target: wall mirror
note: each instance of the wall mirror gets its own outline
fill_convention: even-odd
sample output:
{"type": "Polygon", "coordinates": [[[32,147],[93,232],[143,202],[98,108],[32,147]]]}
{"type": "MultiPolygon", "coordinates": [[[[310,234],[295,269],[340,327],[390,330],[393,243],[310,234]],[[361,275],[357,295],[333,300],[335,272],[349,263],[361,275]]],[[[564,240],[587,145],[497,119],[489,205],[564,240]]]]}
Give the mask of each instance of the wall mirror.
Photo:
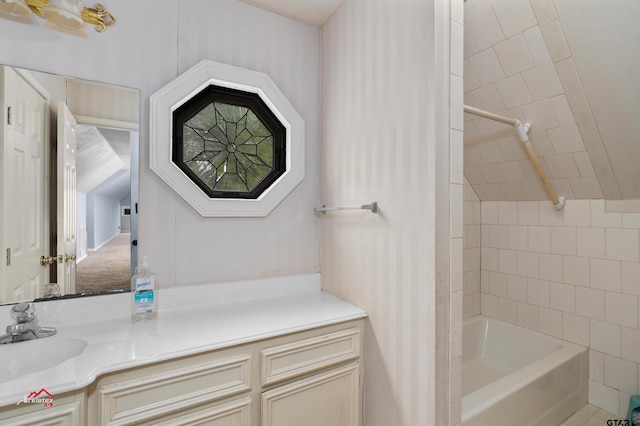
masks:
{"type": "Polygon", "coordinates": [[[102,294],[129,290],[132,265],[136,264],[137,235],[139,90],[13,67],[0,65],[0,240],[2,255],[0,266],[0,304],[55,298],[102,294]]]}

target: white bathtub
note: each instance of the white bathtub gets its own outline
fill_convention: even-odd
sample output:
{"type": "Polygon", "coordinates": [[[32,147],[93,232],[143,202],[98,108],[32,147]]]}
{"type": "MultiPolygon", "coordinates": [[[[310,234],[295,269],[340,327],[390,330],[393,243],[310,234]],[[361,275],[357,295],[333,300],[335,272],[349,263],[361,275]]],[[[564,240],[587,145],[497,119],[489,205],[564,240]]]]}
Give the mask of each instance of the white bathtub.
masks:
{"type": "Polygon", "coordinates": [[[462,426],[541,425],[557,426],[586,403],[588,394],[588,350],[581,346],[500,321],[481,316],[477,316],[464,321],[463,326],[462,387],[462,426]]]}

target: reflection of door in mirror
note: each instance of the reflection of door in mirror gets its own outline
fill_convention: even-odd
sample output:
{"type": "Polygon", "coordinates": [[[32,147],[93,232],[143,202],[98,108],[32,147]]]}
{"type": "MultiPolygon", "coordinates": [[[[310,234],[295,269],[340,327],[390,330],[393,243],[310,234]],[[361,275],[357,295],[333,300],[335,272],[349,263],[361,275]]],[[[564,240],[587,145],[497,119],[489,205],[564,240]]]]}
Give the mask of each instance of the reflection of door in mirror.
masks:
{"type": "Polygon", "coordinates": [[[130,289],[131,267],[130,251],[131,231],[131,203],[132,198],[131,175],[131,132],[125,130],[84,125],[78,125],[77,130],[77,228],[78,232],[76,280],[77,292],[84,293],[130,289]]]}
{"type": "Polygon", "coordinates": [[[137,194],[139,95],[137,90],[33,71],[0,66],[0,127],[0,240],[3,258],[0,264],[0,303],[10,303],[72,293],[93,294],[116,290],[130,290],[131,265],[136,261],[137,219],[137,194]],[[99,256],[109,251],[118,257],[99,256]],[[75,156],[76,166],[67,161],[75,156]],[[10,81],[4,75],[16,75],[10,81]]]}
{"type": "Polygon", "coordinates": [[[2,208],[0,212],[0,236],[4,257],[1,268],[0,302],[6,303],[32,299],[41,295],[44,287],[46,270],[40,263],[40,258],[45,255],[45,225],[46,221],[45,198],[45,154],[47,114],[46,101],[44,97],[12,68],[1,66],[0,70],[2,86],[1,94],[2,128],[0,134],[1,202],[2,208]]]}

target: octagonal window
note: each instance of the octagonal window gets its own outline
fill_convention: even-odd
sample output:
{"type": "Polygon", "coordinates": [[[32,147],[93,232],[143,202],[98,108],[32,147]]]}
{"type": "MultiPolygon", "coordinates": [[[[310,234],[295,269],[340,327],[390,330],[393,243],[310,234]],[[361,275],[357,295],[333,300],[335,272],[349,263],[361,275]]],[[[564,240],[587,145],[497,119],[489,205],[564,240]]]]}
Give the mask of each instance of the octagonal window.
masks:
{"type": "Polygon", "coordinates": [[[176,109],[173,113],[172,161],[204,192],[211,198],[235,198],[256,199],[278,179],[286,170],[286,129],[273,113],[257,94],[219,86],[210,85],[176,109]]]}

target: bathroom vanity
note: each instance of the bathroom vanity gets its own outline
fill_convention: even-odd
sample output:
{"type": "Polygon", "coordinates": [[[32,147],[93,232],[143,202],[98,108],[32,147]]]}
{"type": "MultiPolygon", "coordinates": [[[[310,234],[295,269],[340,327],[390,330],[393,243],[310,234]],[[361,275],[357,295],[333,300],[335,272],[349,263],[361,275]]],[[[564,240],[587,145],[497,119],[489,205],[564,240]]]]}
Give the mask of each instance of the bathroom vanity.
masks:
{"type": "MultiPolygon", "coordinates": [[[[80,353],[45,370],[28,372],[6,381],[0,377],[0,425],[58,424],[63,425],[303,425],[360,425],[364,311],[320,290],[318,274],[293,277],[162,290],[158,320],[130,324],[128,294],[41,303],[37,305],[41,325],[56,326],[58,334],[48,339],[85,341],[87,345],[80,353]],[[18,403],[24,396],[40,390],[45,403],[18,403]],[[51,406],[46,407],[47,393],[53,395],[51,406]]],[[[0,313],[3,329],[8,318],[2,308],[0,313]]],[[[31,341],[1,346],[22,345],[27,352],[31,341]]],[[[10,360],[20,369],[20,360],[10,360]]]]}

